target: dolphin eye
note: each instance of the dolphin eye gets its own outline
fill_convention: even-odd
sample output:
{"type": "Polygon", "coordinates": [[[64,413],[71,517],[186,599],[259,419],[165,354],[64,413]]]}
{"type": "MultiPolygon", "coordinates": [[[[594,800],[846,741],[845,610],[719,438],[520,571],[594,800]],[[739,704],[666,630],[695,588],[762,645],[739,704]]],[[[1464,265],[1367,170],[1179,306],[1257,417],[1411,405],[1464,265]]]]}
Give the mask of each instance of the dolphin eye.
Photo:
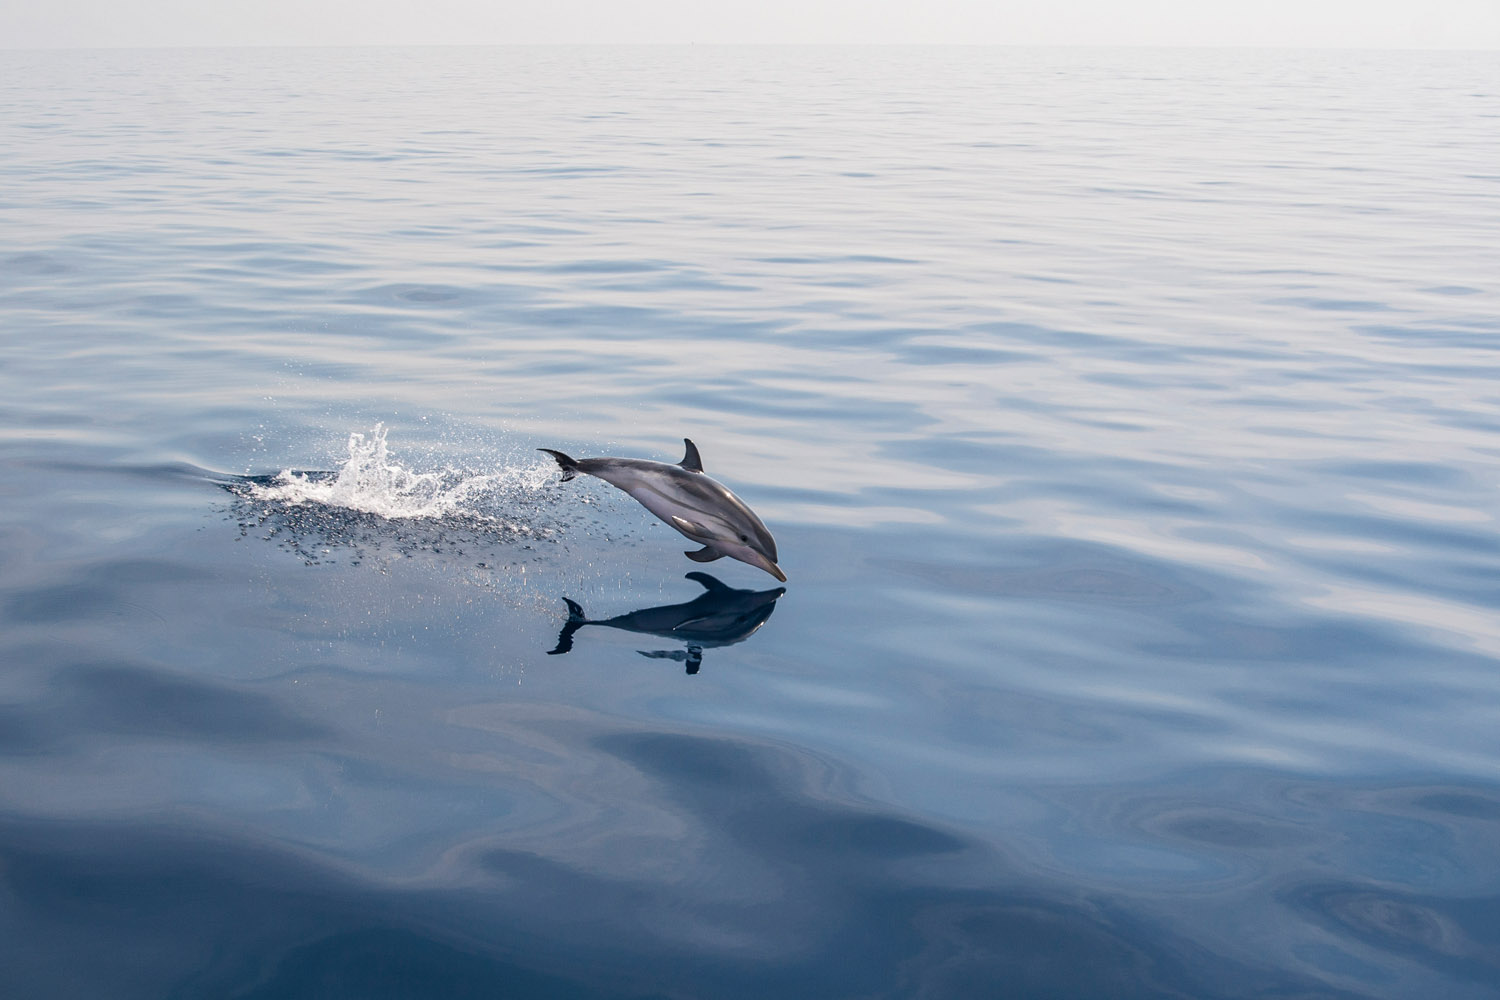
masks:
{"type": "Polygon", "coordinates": [[[741,542],[748,542],[748,536],[741,534],[739,537],[741,542]]]}

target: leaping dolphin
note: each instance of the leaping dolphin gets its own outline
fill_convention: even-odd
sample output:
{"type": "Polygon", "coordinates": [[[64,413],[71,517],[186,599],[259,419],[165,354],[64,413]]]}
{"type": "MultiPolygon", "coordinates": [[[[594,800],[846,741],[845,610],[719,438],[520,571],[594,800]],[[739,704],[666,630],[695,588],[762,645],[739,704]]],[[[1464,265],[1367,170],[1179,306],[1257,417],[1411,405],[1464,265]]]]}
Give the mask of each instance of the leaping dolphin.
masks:
{"type": "Polygon", "coordinates": [[[776,543],[759,518],[726,487],[704,474],[698,450],[691,440],[685,438],[686,454],[678,465],[643,460],[607,457],[576,460],[557,450],[538,449],[554,456],[562,470],[562,481],[569,481],[578,473],[594,475],[627,493],[663,521],[704,548],[684,553],[692,560],[705,563],[727,556],[764,570],[784,583],[787,578],[777,565],[776,543]]]}

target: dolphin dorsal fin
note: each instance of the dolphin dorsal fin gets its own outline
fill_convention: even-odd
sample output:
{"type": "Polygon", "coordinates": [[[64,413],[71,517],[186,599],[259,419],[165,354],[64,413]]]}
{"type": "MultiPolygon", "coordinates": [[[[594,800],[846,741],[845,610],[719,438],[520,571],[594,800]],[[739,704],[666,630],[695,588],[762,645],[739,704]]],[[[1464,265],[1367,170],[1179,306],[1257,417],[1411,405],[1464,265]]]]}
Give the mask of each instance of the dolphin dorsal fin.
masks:
{"type": "Polygon", "coordinates": [[[684,457],[679,465],[688,471],[702,473],[703,469],[698,450],[690,439],[684,438],[686,448],[684,457]]]}

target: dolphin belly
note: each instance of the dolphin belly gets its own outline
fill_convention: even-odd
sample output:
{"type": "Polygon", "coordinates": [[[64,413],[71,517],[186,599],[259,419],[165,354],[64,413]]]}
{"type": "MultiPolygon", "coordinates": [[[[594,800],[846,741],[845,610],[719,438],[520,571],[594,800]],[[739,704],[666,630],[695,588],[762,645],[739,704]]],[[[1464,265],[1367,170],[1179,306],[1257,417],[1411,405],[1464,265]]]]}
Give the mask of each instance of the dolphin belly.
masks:
{"type": "Polygon", "coordinates": [[[711,545],[714,541],[732,537],[732,531],[720,516],[693,502],[694,498],[673,489],[670,481],[655,482],[649,477],[639,477],[636,482],[620,487],[655,516],[692,540],[711,545]]]}

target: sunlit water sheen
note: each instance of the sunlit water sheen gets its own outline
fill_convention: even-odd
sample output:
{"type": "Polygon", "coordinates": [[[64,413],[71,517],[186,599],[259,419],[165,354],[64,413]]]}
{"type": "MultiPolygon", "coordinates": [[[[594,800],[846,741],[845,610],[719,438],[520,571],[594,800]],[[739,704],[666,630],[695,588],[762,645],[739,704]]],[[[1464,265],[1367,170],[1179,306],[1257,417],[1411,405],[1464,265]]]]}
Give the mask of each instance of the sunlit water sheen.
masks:
{"type": "Polygon", "coordinates": [[[601,48],[2,53],[0,83],[0,989],[6,997],[1493,997],[1500,984],[1500,65],[1493,54],[601,48]],[[685,437],[776,534],[787,588],[740,562],[689,563],[686,540],[598,480],[562,482],[540,447],[676,461],[685,437]]]}

